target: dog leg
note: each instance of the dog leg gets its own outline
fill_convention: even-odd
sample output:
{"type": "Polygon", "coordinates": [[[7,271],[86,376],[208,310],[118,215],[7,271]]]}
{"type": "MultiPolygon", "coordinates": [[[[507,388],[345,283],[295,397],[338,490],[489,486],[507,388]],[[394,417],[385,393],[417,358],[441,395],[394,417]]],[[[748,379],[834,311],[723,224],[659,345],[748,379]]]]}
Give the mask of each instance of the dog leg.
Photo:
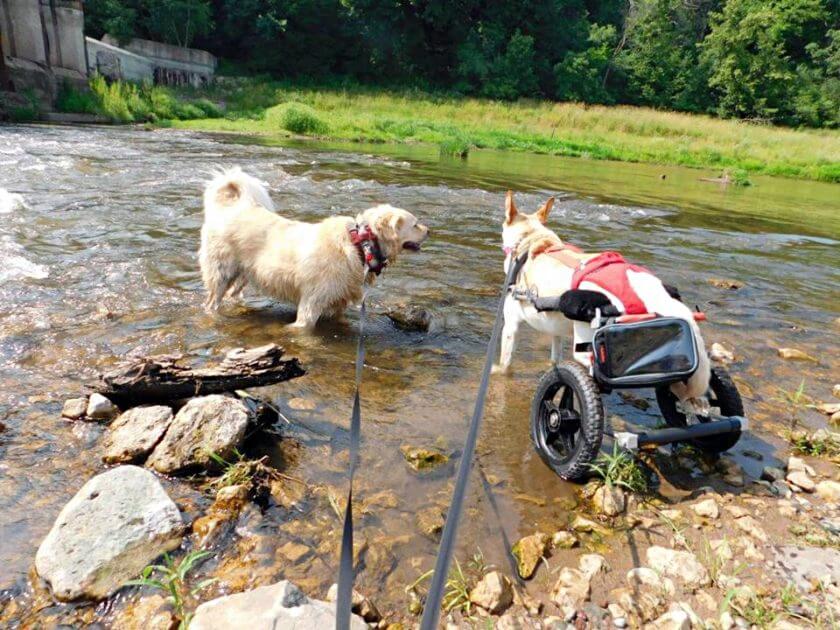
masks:
{"type": "Polygon", "coordinates": [[[243,275],[239,275],[233,282],[227,292],[227,296],[234,299],[238,299],[241,298],[242,294],[248,283],[248,279],[243,275]]]}
{"type": "Polygon", "coordinates": [[[298,305],[296,321],[290,325],[290,327],[310,330],[314,328],[318,320],[322,314],[321,310],[317,307],[315,301],[304,299],[298,305]]]}
{"type": "Polygon", "coordinates": [[[514,298],[508,296],[505,301],[504,310],[504,326],[502,330],[499,363],[493,366],[492,373],[497,374],[504,374],[508,373],[512,359],[512,355],[515,349],[520,321],[519,311],[520,307],[514,298]]]}

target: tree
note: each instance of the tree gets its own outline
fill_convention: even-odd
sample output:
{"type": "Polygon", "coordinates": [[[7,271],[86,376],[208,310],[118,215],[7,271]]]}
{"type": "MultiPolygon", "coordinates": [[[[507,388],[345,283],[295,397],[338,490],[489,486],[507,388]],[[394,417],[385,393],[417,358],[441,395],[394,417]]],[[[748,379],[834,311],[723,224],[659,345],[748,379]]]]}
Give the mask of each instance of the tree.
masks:
{"type": "Polygon", "coordinates": [[[118,0],[87,0],[84,4],[85,33],[99,39],[107,33],[114,36],[121,42],[126,42],[136,35],[137,21],[137,11],[135,6],[131,3],[118,0]]]}
{"type": "Polygon", "coordinates": [[[611,25],[601,26],[593,23],[589,29],[588,46],[580,51],[566,53],[562,62],[555,65],[554,71],[556,79],[556,97],[565,100],[581,101],[589,103],[607,103],[613,101],[605,85],[606,72],[611,59],[616,40],[616,29],[611,25]]]}
{"type": "Polygon", "coordinates": [[[207,34],[212,29],[211,9],[208,0],[146,0],[144,4],[147,12],[144,23],[147,32],[153,37],[159,38],[165,42],[188,48],[196,37],[207,34]]]}
{"type": "Polygon", "coordinates": [[[702,44],[702,59],[709,71],[708,84],[718,99],[717,111],[721,116],[756,117],[778,122],[797,123],[794,104],[796,91],[798,61],[810,65],[814,61],[807,54],[809,44],[821,41],[825,36],[830,14],[822,0],[728,0],[721,12],[713,15],[711,32],[702,44]]]}

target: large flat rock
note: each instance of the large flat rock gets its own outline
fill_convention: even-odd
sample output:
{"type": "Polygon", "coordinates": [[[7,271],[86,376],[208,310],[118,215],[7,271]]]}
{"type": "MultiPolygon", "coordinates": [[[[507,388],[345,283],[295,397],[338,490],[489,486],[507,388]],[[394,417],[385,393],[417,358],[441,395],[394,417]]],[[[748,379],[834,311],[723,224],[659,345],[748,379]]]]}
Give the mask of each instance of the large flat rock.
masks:
{"type": "Polygon", "coordinates": [[[163,437],[173,420],[172,410],[166,406],[148,406],[133,408],[121,414],[117,420],[112,423],[105,441],[105,453],[102,459],[109,463],[123,463],[134,462],[147,456],[163,437]]]}
{"type": "Polygon", "coordinates": [[[91,478],[61,511],[53,527],[37,551],[35,562],[37,573],[49,583],[56,598],[62,601],[105,598],[120,588],[126,581],[138,577],[143,568],[164,552],[177,548],[180,544],[184,525],[179,510],[152,473],[137,466],[121,466],[91,478]]]}
{"type": "MultiPolygon", "coordinates": [[[[274,584],[257,588],[252,590],[211,600],[199,606],[190,624],[191,630],[228,630],[232,628],[245,628],[249,630],[273,630],[277,629],[310,630],[327,630],[335,627],[335,604],[308,598],[298,587],[285,580],[274,584]]],[[[355,630],[365,630],[367,626],[360,616],[353,614],[351,618],[350,627],[355,630]]]]}
{"type": "Polygon", "coordinates": [[[226,459],[232,455],[233,451],[243,440],[249,421],[249,413],[247,407],[240,400],[222,395],[210,395],[192,399],[179,410],[160,443],[156,446],[147,461],[147,465],[162,473],[173,473],[196,467],[212,467],[216,465],[211,455],[214,453],[226,459]]]}

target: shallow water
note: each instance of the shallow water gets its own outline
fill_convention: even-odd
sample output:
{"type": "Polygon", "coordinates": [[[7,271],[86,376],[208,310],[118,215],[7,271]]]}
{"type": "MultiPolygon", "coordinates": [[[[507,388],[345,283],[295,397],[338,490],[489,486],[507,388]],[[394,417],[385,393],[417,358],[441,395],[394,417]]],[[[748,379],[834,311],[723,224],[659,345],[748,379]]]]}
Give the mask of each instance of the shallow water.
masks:
{"type": "MultiPolygon", "coordinates": [[[[413,518],[420,508],[447,504],[454,465],[425,477],[409,472],[398,449],[401,444],[438,445],[457,458],[471,408],[502,275],[499,229],[504,189],[516,189],[519,208],[532,211],[550,194],[558,196],[550,224],[564,238],[593,249],[618,249],[653,269],[709,314],[705,340],[726,342],[740,359],[735,366],[756,431],[734,449],[762,452],[765,462],[738,456],[750,473],[772,460],[785,414],[773,399],[781,388],[794,391],[804,378],[807,392],[826,401],[838,377],[837,318],[840,313],[840,189],[835,185],[755,177],[751,188],[732,189],[698,180],[714,173],[678,168],[599,162],[510,153],[476,152],[465,161],[440,158],[430,147],[273,143],[240,137],[139,129],[0,126],[0,188],[22,197],[0,196],[0,419],[7,428],[0,433],[0,591],[28,602],[27,574],[37,547],[63,505],[88,478],[105,467],[99,462],[101,427],[60,420],[61,401],[83,391],[84,384],[125,355],[181,352],[201,361],[232,347],[278,342],[310,372],[299,380],[264,389],[294,426],[281,426],[290,439],[248,444],[252,454],[266,453],[290,475],[343,490],[356,320],[351,312],[347,323],[323,323],[312,336],[289,331],[293,309],[252,294],[213,317],[204,314],[196,254],[201,218],[201,188],[213,168],[239,165],[268,182],[280,213],[311,221],[332,214],[354,214],[378,201],[409,208],[431,227],[432,237],[419,255],[406,255],[384,274],[371,296],[376,306],[411,302],[436,313],[431,333],[406,333],[375,312],[368,327],[360,498],[391,489],[399,500],[396,508],[375,508],[359,523],[359,536],[372,540],[359,583],[389,601],[402,601],[402,587],[432,566],[436,544],[417,533],[413,518]],[[798,347],[820,358],[819,365],[784,363],[775,353],[782,346],[798,347]],[[747,286],[728,292],[706,283],[710,277],[738,278],[747,286]],[[310,411],[293,410],[287,402],[296,396],[315,404],[310,411]]],[[[547,338],[524,331],[511,379],[493,379],[479,452],[480,463],[493,491],[474,479],[462,530],[460,552],[463,558],[480,548],[489,562],[504,563],[502,532],[513,540],[540,525],[554,528],[567,517],[574,493],[542,464],[528,442],[528,410],[535,381],[548,364],[547,338]]],[[[246,565],[240,588],[287,575],[321,596],[335,575],[338,520],[317,492],[294,511],[276,507],[250,513],[237,531],[249,534],[224,541],[212,566],[224,574],[225,563],[246,565]],[[318,549],[296,565],[276,560],[275,549],[291,538],[318,549]]],[[[660,421],[654,407],[646,412],[613,395],[607,409],[616,422],[651,426],[660,421]]],[[[207,499],[184,483],[166,483],[183,505],[206,505],[207,499]]],[[[813,426],[824,426],[825,419],[813,412],[803,418],[813,426]]]]}

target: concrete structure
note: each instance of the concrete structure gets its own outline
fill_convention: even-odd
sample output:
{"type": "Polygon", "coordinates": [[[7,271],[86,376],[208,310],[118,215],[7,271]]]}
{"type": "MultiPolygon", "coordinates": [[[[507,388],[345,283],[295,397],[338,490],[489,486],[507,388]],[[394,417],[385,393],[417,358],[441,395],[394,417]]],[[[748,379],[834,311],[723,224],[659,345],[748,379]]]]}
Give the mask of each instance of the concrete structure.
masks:
{"type": "Polygon", "coordinates": [[[18,92],[33,90],[44,98],[52,99],[63,82],[85,83],[88,72],[83,27],[83,9],[80,0],[0,0],[0,46],[2,50],[2,59],[0,63],[0,89],[18,92]]]}
{"type": "Polygon", "coordinates": [[[158,84],[199,86],[212,81],[217,62],[215,57],[206,51],[179,47],[143,39],[134,39],[129,43],[121,47],[115,38],[107,35],[101,41],[86,37],[88,62],[91,72],[96,72],[112,80],[148,81],[158,84]]]}

